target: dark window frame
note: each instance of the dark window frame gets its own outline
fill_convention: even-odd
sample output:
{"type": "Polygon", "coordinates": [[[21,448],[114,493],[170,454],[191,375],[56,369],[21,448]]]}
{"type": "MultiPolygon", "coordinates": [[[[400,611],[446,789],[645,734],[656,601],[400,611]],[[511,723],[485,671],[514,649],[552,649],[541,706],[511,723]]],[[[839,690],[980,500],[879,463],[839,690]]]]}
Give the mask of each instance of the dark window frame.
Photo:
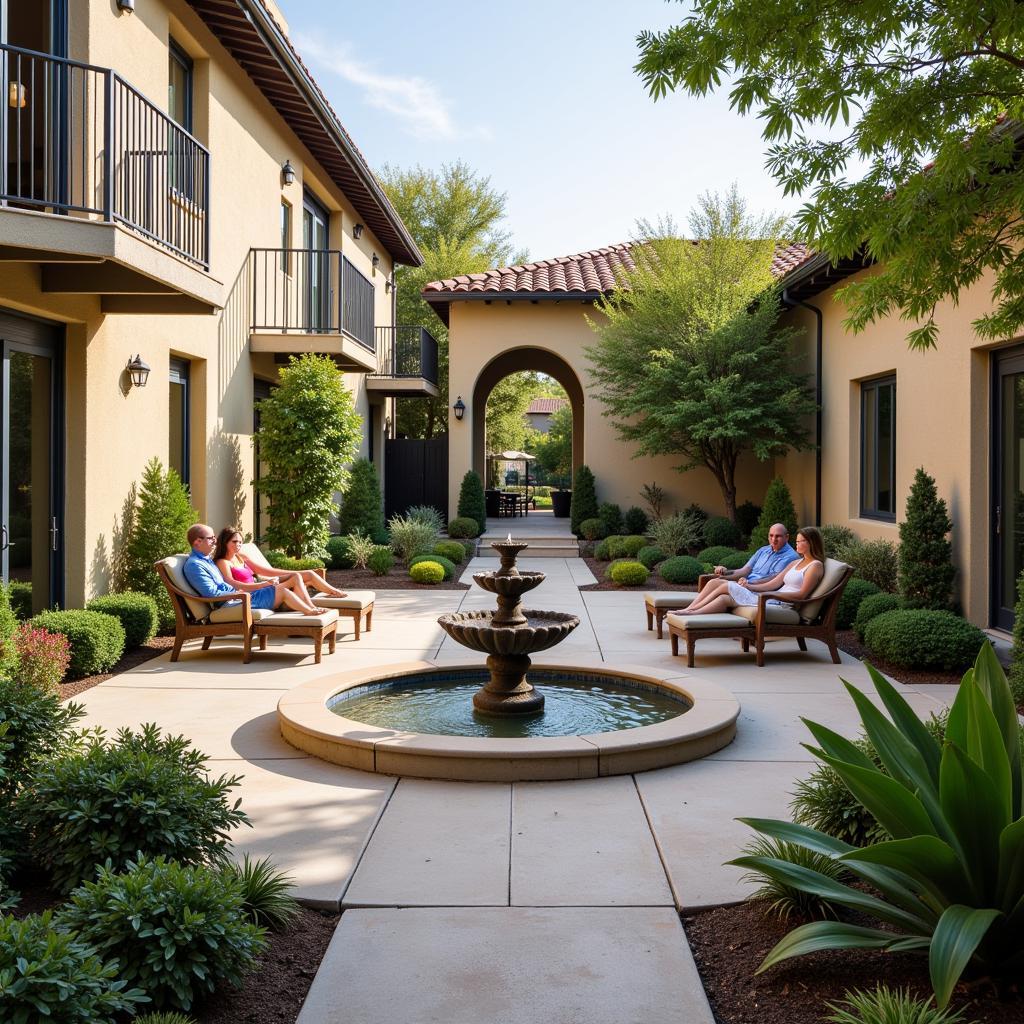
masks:
{"type": "MultiPolygon", "coordinates": [[[[194,134],[193,130],[194,116],[194,62],[188,54],[173,38],[169,38],[168,42],[169,62],[174,61],[183,70],[185,79],[185,122],[176,122],[182,128],[190,134],[194,134]]],[[[168,110],[168,115],[174,119],[172,110],[168,110]]]]}
{"type": "Polygon", "coordinates": [[[281,251],[280,268],[282,272],[290,276],[292,272],[292,265],[291,254],[294,225],[293,224],[293,205],[282,197],[281,202],[281,251]]]}
{"type": "Polygon", "coordinates": [[[860,517],[889,522],[896,522],[896,439],[897,379],[895,374],[889,374],[860,382],[860,517]],[[889,481],[892,509],[880,509],[878,498],[880,490],[879,482],[880,448],[879,392],[885,388],[892,388],[889,452],[890,458],[890,470],[889,481]],[[874,464],[871,468],[875,492],[871,495],[867,494],[867,471],[868,433],[869,429],[873,434],[874,464]],[[869,424],[867,411],[868,397],[873,393],[875,397],[875,420],[869,424]]]}
{"type": "Polygon", "coordinates": [[[171,357],[169,367],[169,384],[177,384],[182,386],[181,412],[182,420],[182,469],[179,475],[186,488],[190,489],[191,437],[191,364],[187,359],[171,357]]]}

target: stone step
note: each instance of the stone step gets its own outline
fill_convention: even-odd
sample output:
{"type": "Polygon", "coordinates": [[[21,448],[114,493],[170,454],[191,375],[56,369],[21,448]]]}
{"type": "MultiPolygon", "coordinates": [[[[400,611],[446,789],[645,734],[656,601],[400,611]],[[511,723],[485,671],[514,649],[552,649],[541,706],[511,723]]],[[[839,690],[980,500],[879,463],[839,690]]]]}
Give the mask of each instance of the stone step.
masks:
{"type": "MultiPolygon", "coordinates": [[[[579,558],[579,548],[575,538],[562,538],[545,537],[532,539],[518,536],[514,539],[527,542],[530,546],[519,554],[519,560],[526,558],[579,558]]],[[[478,557],[497,557],[495,552],[489,547],[492,541],[505,539],[496,537],[484,537],[479,540],[477,552],[478,557]]]]}

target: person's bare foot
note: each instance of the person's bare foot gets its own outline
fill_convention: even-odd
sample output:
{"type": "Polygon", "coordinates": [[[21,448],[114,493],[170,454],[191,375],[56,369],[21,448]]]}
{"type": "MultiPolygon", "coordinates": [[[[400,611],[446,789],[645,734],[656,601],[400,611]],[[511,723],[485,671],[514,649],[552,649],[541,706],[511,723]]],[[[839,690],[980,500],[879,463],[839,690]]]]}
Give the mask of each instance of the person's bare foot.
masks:
{"type": "Polygon", "coordinates": [[[327,596],[342,598],[347,597],[347,593],[334,587],[329,587],[329,589],[325,592],[327,596]]]}
{"type": "Polygon", "coordinates": [[[322,613],[322,609],[315,608],[302,610],[304,615],[311,616],[318,615],[322,613]]]}

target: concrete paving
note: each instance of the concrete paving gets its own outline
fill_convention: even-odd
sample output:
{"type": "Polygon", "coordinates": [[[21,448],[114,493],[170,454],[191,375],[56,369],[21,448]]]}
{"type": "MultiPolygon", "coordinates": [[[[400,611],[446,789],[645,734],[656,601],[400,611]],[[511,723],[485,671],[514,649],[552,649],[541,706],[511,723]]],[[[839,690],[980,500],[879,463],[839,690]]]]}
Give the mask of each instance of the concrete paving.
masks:
{"type": "MultiPolygon", "coordinates": [[[[174,666],[164,656],[80,694],[90,723],[113,729],[149,721],[187,735],[211,758],[211,771],[244,776],[239,792],[255,827],[237,832],[235,850],[268,857],[295,878],[297,895],[312,906],[344,908],[342,920],[300,1018],[302,1024],[444,1021],[448,1024],[633,1021],[711,1024],[711,1018],[676,911],[742,899],[748,890],[737,870],[724,865],[749,838],[737,815],[785,816],[793,783],[811,768],[802,715],[851,734],[859,721],[839,676],[871,694],[867,671],[849,656],[836,667],[818,642],[802,654],[790,639],[769,643],[763,669],[733,641],[700,641],[692,670],[646,627],[641,592],[578,590],[594,578],[578,559],[535,559],[528,566],[548,573],[548,579],[527,597],[527,606],[575,612],[582,622],[566,642],[542,657],[548,663],[664,667],[677,679],[703,679],[731,689],[743,705],[736,741],[707,759],[643,774],[563,783],[449,783],[391,778],[328,765],[287,745],[276,730],[275,706],[281,694],[299,684],[350,668],[426,659],[448,664],[481,663],[481,657],[450,642],[435,622],[444,611],[492,607],[493,598],[479,591],[382,591],[377,598],[373,630],[356,643],[350,634],[317,667],[307,640],[274,641],[242,666],[238,641],[217,641],[208,653],[192,642],[174,666]]],[[[902,690],[919,715],[938,710],[955,696],[953,688],[929,686],[902,690]]],[[[498,564],[494,558],[473,559],[461,578],[498,564]]]]}

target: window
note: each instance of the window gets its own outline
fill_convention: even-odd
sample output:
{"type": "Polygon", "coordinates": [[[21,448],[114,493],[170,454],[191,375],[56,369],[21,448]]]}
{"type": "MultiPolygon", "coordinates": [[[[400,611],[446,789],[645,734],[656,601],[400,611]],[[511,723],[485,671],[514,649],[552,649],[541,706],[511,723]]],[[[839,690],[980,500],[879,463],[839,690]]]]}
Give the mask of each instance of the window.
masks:
{"type": "Polygon", "coordinates": [[[861,516],[890,520],[896,519],[896,490],[895,473],[896,451],[896,378],[891,376],[861,383],[861,516]]]}
{"type": "Polygon", "coordinates": [[[191,134],[193,127],[193,61],[172,38],[169,42],[169,75],[168,114],[175,122],[191,134]]]}
{"type": "Polygon", "coordinates": [[[292,206],[286,201],[282,199],[281,208],[281,254],[280,267],[281,271],[287,274],[291,274],[291,256],[290,252],[292,232],[292,206]]]}
{"type": "Polygon", "coordinates": [[[190,483],[189,463],[190,429],[190,409],[189,388],[190,365],[186,360],[171,359],[170,364],[169,391],[169,442],[168,465],[177,472],[183,483],[188,487],[190,483]]]}

